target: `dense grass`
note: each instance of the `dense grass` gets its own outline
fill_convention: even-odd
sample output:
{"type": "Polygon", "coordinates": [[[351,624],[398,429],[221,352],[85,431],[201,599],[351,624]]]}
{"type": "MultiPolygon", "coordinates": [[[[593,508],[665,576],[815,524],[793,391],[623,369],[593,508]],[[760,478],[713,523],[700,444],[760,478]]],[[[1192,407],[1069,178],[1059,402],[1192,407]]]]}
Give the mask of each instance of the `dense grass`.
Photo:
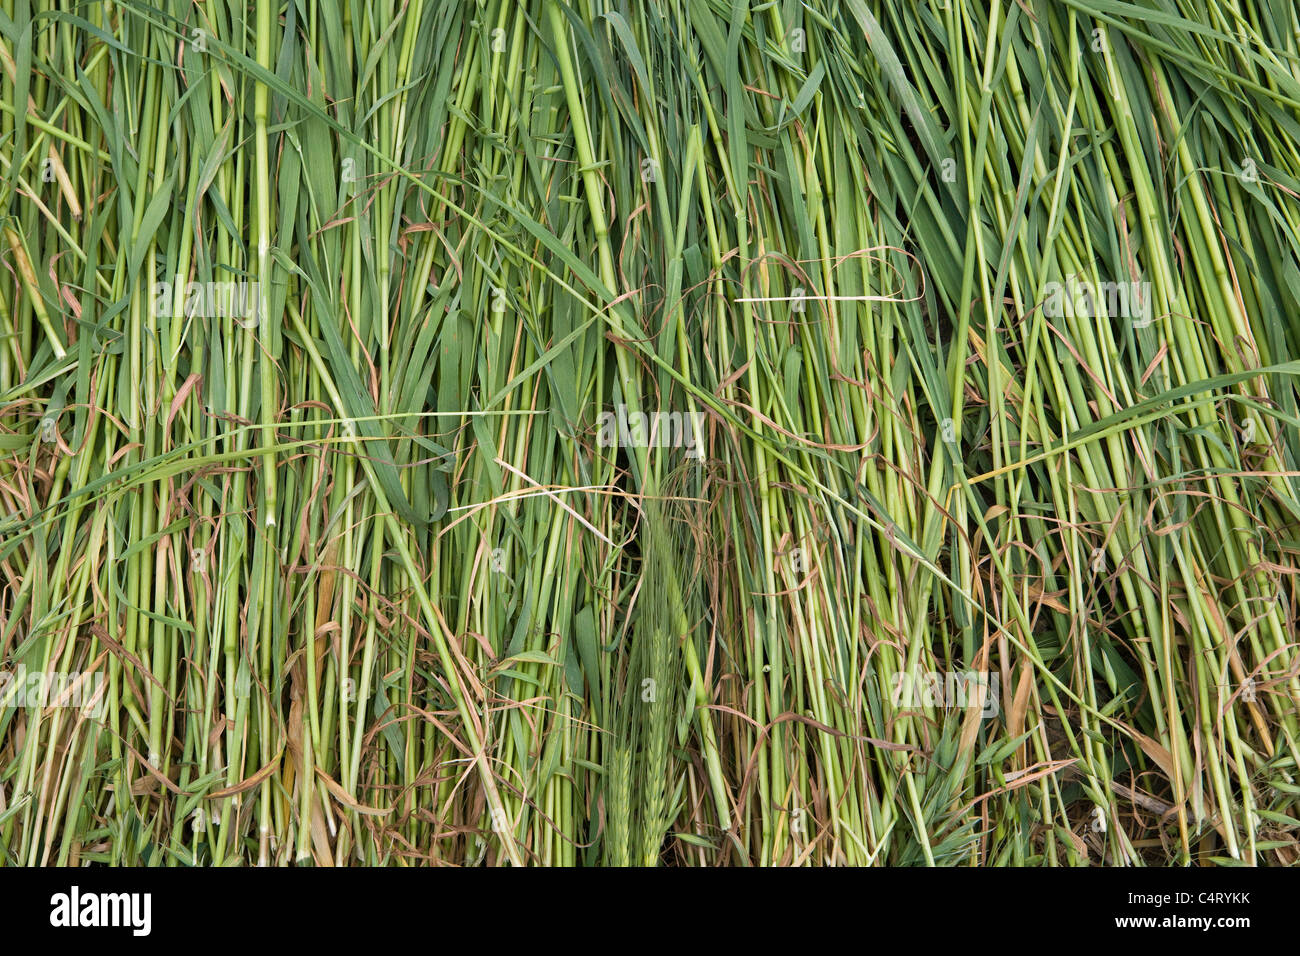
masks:
{"type": "Polygon", "coordinates": [[[0,859],[9,864],[1069,865],[1290,864],[1300,857],[1300,654],[1295,641],[1300,563],[1300,20],[1290,0],[862,0],[750,3],[469,2],[5,2],[0,32],[0,670],[103,675],[97,709],[0,697],[0,859]],[[609,437],[608,419],[641,413],[658,429],[609,437]],[[987,676],[927,695],[925,674],[987,676]],[[208,283],[234,283],[246,302],[207,301],[208,283]]]}

